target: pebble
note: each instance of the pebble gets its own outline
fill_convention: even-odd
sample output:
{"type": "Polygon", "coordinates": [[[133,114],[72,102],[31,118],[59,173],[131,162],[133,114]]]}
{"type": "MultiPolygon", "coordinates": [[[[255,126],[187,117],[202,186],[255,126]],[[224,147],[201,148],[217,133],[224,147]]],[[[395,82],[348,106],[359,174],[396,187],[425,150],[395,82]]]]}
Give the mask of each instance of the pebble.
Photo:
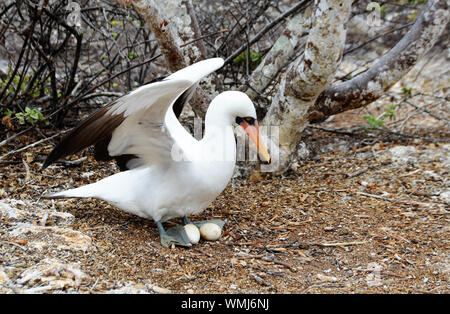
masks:
{"type": "Polygon", "coordinates": [[[26,241],[28,247],[32,247],[41,250],[51,249],[52,250],[87,251],[93,248],[91,238],[83,233],[67,228],[52,226],[39,226],[30,224],[20,223],[15,226],[10,230],[9,235],[12,238],[26,241]]]}
{"type": "Polygon", "coordinates": [[[450,191],[446,191],[441,193],[440,193],[439,197],[440,199],[448,204],[450,204],[450,191]]]}
{"type": "Polygon", "coordinates": [[[5,285],[8,281],[9,279],[7,275],[4,271],[2,266],[0,264],[0,285],[5,285]]]}
{"type": "Polygon", "coordinates": [[[155,293],[164,294],[171,294],[172,292],[172,291],[166,288],[161,287],[153,285],[152,284],[152,289],[155,293]]]}
{"type": "Polygon", "coordinates": [[[219,239],[222,233],[222,229],[216,224],[212,223],[204,223],[200,228],[200,233],[202,237],[206,240],[214,241],[219,239]]]}
{"type": "Polygon", "coordinates": [[[188,224],[184,226],[184,228],[191,244],[196,244],[199,242],[200,238],[200,232],[198,228],[193,224],[188,224]]]}
{"type": "Polygon", "coordinates": [[[323,275],[319,273],[318,275],[317,273],[317,278],[322,281],[327,282],[336,282],[338,279],[336,277],[332,276],[323,275]]]}
{"type": "Polygon", "coordinates": [[[89,278],[81,269],[79,264],[75,263],[69,263],[67,264],[59,260],[50,258],[45,258],[38,264],[27,269],[21,274],[19,279],[17,279],[17,283],[21,285],[25,285],[30,288],[24,292],[35,293],[41,293],[44,291],[55,289],[77,288],[89,278]]]}

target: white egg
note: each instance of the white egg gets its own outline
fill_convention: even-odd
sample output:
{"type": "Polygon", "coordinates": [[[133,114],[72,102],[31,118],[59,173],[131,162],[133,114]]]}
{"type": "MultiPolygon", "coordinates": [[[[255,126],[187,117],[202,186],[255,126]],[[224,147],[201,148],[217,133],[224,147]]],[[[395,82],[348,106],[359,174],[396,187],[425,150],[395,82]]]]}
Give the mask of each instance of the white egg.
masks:
{"type": "Polygon", "coordinates": [[[197,244],[199,242],[200,238],[200,233],[198,228],[193,224],[188,224],[184,226],[184,228],[185,230],[190,242],[193,244],[197,244]]]}
{"type": "Polygon", "coordinates": [[[212,240],[210,241],[218,240],[222,234],[222,230],[217,224],[213,223],[206,223],[200,226],[200,233],[202,237],[206,240],[212,240]]]}

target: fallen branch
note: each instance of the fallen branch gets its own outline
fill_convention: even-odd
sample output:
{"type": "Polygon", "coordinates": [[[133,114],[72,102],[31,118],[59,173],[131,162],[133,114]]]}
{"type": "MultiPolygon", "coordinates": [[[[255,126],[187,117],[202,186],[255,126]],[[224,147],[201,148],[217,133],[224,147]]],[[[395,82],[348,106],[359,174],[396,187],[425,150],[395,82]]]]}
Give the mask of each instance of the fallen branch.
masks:
{"type": "Polygon", "coordinates": [[[442,204],[438,203],[427,203],[414,201],[410,200],[412,201],[399,200],[386,197],[378,195],[366,193],[364,192],[356,192],[356,194],[362,195],[368,197],[379,199],[390,202],[395,203],[411,205],[422,206],[442,206],[442,204]]]}
{"type": "Polygon", "coordinates": [[[261,258],[262,260],[275,263],[286,267],[293,272],[297,272],[297,271],[294,267],[287,263],[273,257],[265,256],[261,258]]]}
{"type": "Polygon", "coordinates": [[[345,242],[327,243],[317,243],[316,245],[324,247],[340,247],[356,245],[361,245],[367,243],[366,241],[355,241],[353,242],[345,242]]]}
{"type": "Polygon", "coordinates": [[[405,99],[402,102],[407,104],[413,107],[418,110],[419,110],[428,114],[434,118],[438,120],[442,121],[448,125],[450,124],[450,121],[442,117],[440,117],[424,108],[425,107],[429,105],[425,105],[421,107],[420,107],[412,103],[405,99]]]}
{"type": "Polygon", "coordinates": [[[297,269],[291,265],[272,256],[268,256],[264,254],[253,255],[251,254],[240,252],[237,256],[242,259],[260,259],[264,261],[270,262],[284,266],[293,272],[297,272],[297,269]]]}
{"type": "MultiPolygon", "coordinates": [[[[406,278],[408,277],[400,274],[397,274],[389,271],[383,270],[379,270],[381,271],[378,271],[380,275],[395,277],[400,278],[406,278]]],[[[372,269],[355,268],[351,270],[372,273],[376,272],[372,269]]]]}
{"type": "Polygon", "coordinates": [[[28,149],[45,142],[50,140],[63,134],[68,132],[70,130],[65,130],[61,132],[50,137],[46,138],[40,140],[25,146],[20,148],[16,150],[13,150],[0,157],[0,160],[5,158],[6,157],[23,151],[28,149]]]}
{"type": "Polygon", "coordinates": [[[17,137],[26,133],[31,130],[36,126],[34,125],[20,132],[15,134],[4,140],[0,142],[0,147],[5,145],[16,138],[17,137]]]}
{"type": "Polygon", "coordinates": [[[379,199],[395,203],[401,203],[406,204],[417,203],[413,201],[408,201],[398,200],[390,198],[383,196],[361,192],[357,191],[356,194],[361,195],[368,197],[379,199]]]}
{"type": "Polygon", "coordinates": [[[18,244],[18,243],[7,241],[0,241],[0,245],[6,244],[15,246],[25,251],[27,250],[27,248],[18,244]]]}

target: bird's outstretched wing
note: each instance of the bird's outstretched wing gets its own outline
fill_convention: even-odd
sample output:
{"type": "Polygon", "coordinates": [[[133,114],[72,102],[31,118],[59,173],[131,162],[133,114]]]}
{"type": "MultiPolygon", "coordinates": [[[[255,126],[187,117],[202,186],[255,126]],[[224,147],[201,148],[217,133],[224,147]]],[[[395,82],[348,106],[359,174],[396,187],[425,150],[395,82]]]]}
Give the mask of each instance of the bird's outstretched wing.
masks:
{"type": "Polygon", "coordinates": [[[183,141],[187,139],[189,134],[176,120],[172,107],[174,103],[188,101],[199,80],[221,67],[224,59],[215,58],[201,61],[176,72],[161,81],[142,86],[104,107],[82,122],[67,135],[62,140],[49,155],[43,166],[43,169],[58,159],[75,153],[91,145],[95,145],[94,157],[98,160],[108,160],[114,158],[118,161],[121,170],[133,168],[145,164],[152,164],[170,161],[172,147],[176,141],[172,134],[181,135],[183,141]]]}

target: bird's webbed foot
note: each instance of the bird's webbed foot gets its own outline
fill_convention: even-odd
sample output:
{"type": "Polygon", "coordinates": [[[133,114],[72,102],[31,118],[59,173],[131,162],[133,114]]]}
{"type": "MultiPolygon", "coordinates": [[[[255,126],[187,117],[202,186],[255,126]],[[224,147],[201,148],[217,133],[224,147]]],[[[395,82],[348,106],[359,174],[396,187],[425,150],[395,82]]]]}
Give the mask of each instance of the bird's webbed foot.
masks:
{"type": "Polygon", "coordinates": [[[158,230],[159,228],[160,240],[161,244],[165,247],[171,247],[172,245],[188,247],[191,247],[192,245],[190,241],[183,226],[178,225],[174,227],[170,228],[166,231],[164,229],[161,223],[162,222],[157,222],[158,230]]]}

